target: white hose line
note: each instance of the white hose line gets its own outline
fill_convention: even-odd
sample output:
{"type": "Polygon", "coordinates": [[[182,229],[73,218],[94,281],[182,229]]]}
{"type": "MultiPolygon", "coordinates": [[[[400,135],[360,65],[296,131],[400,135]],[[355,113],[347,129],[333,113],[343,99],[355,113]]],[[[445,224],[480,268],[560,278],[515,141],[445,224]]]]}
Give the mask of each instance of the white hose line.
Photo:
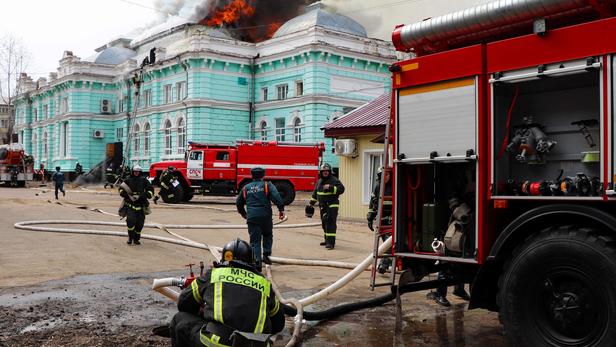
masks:
{"type": "MultiPolygon", "coordinates": [[[[332,294],[347,284],[361,274],[366,269],[370,266],[374,259],[372,254],[370,254],[350,272],[326,288],[312,295],[300,300],[300,304],[305,307],[318,301],[332,294]]],[[[392,243],[392,239],[390,236],[378,249],[377,255],[381,255],[391,247],[392,243]]]]}
{"type": "Polygon", "coordinates": [[[270,266],[271,265],[266,265],[266,273],[274,291],[274,292],[280,303],[284,304],[291,305],[296,308],[297,312],[296,316],[294,318],[294,327],[293,332],[291,338],[285,347],[293,347],[298,343],[300,339],[301,329],[304,322],[303,317],[303,306],[298,300],[294,299],[285,299],[280,292],[278,287],[275,281],[274,281],[270,266]]]}

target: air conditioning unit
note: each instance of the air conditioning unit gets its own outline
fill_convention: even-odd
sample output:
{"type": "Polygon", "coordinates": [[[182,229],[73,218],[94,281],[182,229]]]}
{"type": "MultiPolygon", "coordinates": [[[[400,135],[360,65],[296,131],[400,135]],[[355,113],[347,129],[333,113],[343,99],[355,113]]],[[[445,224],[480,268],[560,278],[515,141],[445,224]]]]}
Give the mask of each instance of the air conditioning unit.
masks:
{"type": "Polygon", "coordinates": [[[345,156],[356,156],[357,154],[356,141],[353,139],[339,139],[335,141],[334,146],[334,150],[335,154],[345,156]]]}
{"type": "Polygon", "coordinates": [[[104,132],[101,130],[94,130],[93,133],[93,137],[96,138],[104,138],[104,132]]]}
{"type": "Polygon", "coordinates": [[[108,99],[102,99],[101,102],[101,113],[104,114],[109,114],[112,112],[111,101],[108,99]]]}

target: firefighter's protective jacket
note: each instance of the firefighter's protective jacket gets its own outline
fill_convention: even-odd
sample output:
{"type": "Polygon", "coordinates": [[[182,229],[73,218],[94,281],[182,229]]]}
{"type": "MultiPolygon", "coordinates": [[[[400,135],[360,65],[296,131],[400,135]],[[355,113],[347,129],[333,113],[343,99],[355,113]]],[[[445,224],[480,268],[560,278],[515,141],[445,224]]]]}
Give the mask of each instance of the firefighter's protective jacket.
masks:
{"type": "Polygon", "coordinates": [[[175,178],[174,174],[171,172],[167,170],[166,170],[161,173],[160,179],[160,183],[161,187],[167,190],[169,190],[173,189],[172,182],[175,178]]]}
{"type": "MultiPolygon", "coordinates": [[[[217,322],[224,328],[219,330],[231,332],[238,330],[243,332],[271,334],[280,332],[284,327],[284,312],[268,280],[253,270],[242,267],[235,266],[231,267],[219,267],[208,270],[205,275],[194,280],[191,285],[183,290],[178,300],[178,310],[199,315],[202,306],[202,317],[208,322],[217,322]]],[[[230,336],[220,336],[210,331],[207,325],[201,328],[201,342],[205,345],[224,345],[230,336]]]]}
{"type": "Polygon", "coordinates": [[[249,220],[252,218],[272,217],[272,210],[270,201],[275,204],[280,212],[284,211],[284,203],[279,193],[276,188],[271,182],[258,179],[244,186],[238,195],[236,201],[236,205],[238,212],[249,220]]]}
{"type": "Polygon", "coordinates": [[[312,194],[310,202],[312,204],[317,203],[321,206],[338,207],[339,203],[339,196],[344,193],[345,188],[339,179],[335,177],[330,174],[328,177],[321,177],[318,181],[316,186],[312,194]]]}
{"type": "MultiPolygon", "coordinates": [[[[379,179],[374,187],[369,204],[369,210],[367,215],[372,216],[367,219],[374,220],[378,212],[378,205],[380,190],[381,180],[379,179]]],[[[392,212],[392,200],[383,200],[383,208],[382,217],[386,217],[391,216],[392,212]]],[[[385,184],[384,191],[384,196],[391,197],[392,195],[392,184],[391,180],[385,184]]]]}
{"type": "Polygon", "coordinates": [[[138,211],[142,210],[148,204],[147,199],[150,198],[150,199],[154,197],[154,191],[149,181],[145,177],[137,176],[139,177],[132,176],[123,182],[130,188],[131,192],[131,196],[129,196],[129,192],[125,191],[121,186],[119,190],[120,195],[124,198],[126,203],[128,207],[138,211]]]}

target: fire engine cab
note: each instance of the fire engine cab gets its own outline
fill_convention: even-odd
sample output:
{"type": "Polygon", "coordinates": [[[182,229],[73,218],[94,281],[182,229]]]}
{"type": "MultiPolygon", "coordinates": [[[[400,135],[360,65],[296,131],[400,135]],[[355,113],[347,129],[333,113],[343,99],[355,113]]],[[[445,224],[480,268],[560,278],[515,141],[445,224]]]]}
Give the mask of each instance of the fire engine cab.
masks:
{"type": "MultiPolygon", "coordinates": [[[[471,283],[470,307],[498,311],[508,339],[516,346],[616,346],[616,213],[614,131],[616,40],[615,1],[580,1],[510,0],[496,1],[415,24],[396,27],[392,39],[398,51],[413,52],[415,57],[392,65],[392,112],[385,139],[393,154],[388,169],[393,173],[393,197],[381,196],[381,200],[393,200],[393,227],[379,226],[379,233],[393,235],[392,251],[383,256],[395,258],[398,268],[406,270],[397,282],[400,292],[464,283],[471,283]],[[439,280],[422,281],[428,274],[440,272],[439,280]]],[[[378,283],[373,272],[372,286],[396,284],[394,271],[387,283],[378,283]]]]}
{"type": "Polygon", "coordinates": [[[23,187],[25,186],[26,182],[33,179],[33,161],[32,157],[25,154],[23,147],[19,144],[13,144],[9,145],[0,145],[0,182],[6,186],[23,187]]]}
{"type": "Polygon", "coordinates": [[[255,167],[263,167],[266,171],[265,180],[271,181],[280,193],[284,201],[288,206],[294,199],[297,191],[310,191],[314,189],[318,176],[318,169],[322,154],[325,149],[324,143],[315,144],[305,143],[267,142],[259,141],[239,140],[236,145],[189,143],[185,161],[165,161],[152,164],[150,168],[150,177],[157,181],[162,171],[173,165],[176,170],[175,174],[181,187],[179,193],[184,201],[189,201],[195,193],[215,195],[234,195],[246,184],[252,180],[250,170],[255,167]]]}

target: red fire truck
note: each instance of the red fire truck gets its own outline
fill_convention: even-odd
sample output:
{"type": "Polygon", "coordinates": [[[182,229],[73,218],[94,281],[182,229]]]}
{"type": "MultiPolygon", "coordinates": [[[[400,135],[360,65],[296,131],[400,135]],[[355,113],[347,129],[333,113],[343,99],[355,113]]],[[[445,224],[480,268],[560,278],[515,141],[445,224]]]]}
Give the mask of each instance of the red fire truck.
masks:
{"type": "Polygon", "coordinates": [[[181,200],[188,201],[192,198],[194,193],[217,195],[234,195],[240,190],[242,186],[251,181],[251,175],[250,170],[255,167],[263,167],[266,171],[266,180],[271,181],[277,188],[286,204],[290,204],[294,200],[296,191],[310,191],[314,189],[318,175],[318,167],[325,147],[323,143],[318,144],[252,141],[240,140],[236,145],[189,143],[185,161],[165,161],[152,164],[150,168],[150,177],[156,180],[168,166],[175,166],[177,179],[182,188],[180,194],[184,196],[181,200]]]}
{"type": "MultiPolygon", "coordinates": [[[[616,32],[615,1],[568,0],[502,0],[410,25],[397,26],[391,37],[397,50],[415,53],[415,57],[392,65],[391,117],[386,142],[394,150],[387,169],[393,171],[393,225],[390,231],[382,224],[381,233],[393,233],[393,251],[385,256],[394,257],[398,266],[406,270],[397,283],[400,292],[471,282],[471,307],[497,311],[512,346],[616,346],[616,183],[614,106],[616,102],[616,32]],[[438,280],[421,281],[427,274],[439,272],[438,280]]],[[[372,286],[387,285],[373,279],[372,286]]],[[[395,273],[388,282],[395,285],[395,273]]]]}
{"type": "Polygon", "coordinates": [[[31,156],[26,155],[21,145],[17,144],[13,144],[9,145],[0,145],[0,182],[7,186],[25,187],[26,181],[33,179],[33,161],[31,156]]]}

